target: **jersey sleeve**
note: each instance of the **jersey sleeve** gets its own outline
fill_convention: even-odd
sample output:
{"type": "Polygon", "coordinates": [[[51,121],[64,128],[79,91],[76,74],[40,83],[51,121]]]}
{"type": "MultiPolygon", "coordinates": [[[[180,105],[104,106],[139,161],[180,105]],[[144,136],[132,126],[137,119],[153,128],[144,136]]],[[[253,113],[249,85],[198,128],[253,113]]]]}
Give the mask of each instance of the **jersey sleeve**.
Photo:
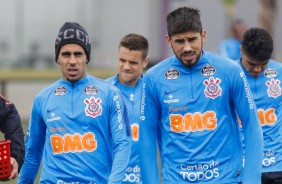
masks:
{"type": "Polygon", "coordinates": [[[122,182],[128,162],[130,158],[131,146],[131,137],[130,124],[126,107],[120,92],[117,90],[118,91],[113,91],[112,95],[109,95],[110,97],[109,101],[111,105],[110,110],[110,127],[113,140],[113,162],[111,172],[109,178],[108,184],[117,184],[122,183],[122,182]]]}
{"type": "Polygon", "coordinates": [[[46,130],[46,126],[40,115],[39,110],[41,106],[38,100],[35,100],[32,107],[32,111],[30,117],[29,124],[26,136],[26,140],[25,144],[26,148],[25,160],[21,171],[19,176],[18,183],[19,184],[33,184],[39,168],[42,157],[45,140],[46,130]]]}
{"type": "Polygon", "coordinates": [[[152,88],[153,85],[149,77],[145,75],[144,80],[142,93],[141,108],[141,118],[140,127],[139,151],[140,157],[140,164],[142,180],[144,184],[153,184],[160,183],[159,178],[157,158],[157,144],[159,132],[158,124],[160,115],[159,112],[159,107],[155,99],[157,99],[152,88]]]}
{"type": "Polygon", "coordinates": [[[243,183],[245,184],[260,183],[261,181],[262,162],[263,148],[263,142],[262,129],[260,125],[255,104],[250,89],[249,85],[243,71],[240,71],[235,75],[231,78],[236,82],[233,88],[233,94],[234,104],[237,112],[240,118],[242,125],[245,144],[245,160],[243,174],[243,183]]]}

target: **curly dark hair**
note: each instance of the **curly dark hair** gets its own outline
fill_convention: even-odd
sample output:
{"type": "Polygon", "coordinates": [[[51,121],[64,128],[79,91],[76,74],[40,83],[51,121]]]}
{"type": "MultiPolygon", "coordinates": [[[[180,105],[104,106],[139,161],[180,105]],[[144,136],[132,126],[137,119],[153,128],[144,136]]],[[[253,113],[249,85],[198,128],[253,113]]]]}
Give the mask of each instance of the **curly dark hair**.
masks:
{"type": "Polygon", "coordinates": [[[270,59],[274,48],[273,47],[273,40],[271,34],[266,30],[262,28],[249,28],[245,33],[241,44],[243,52],[249,57],[257,61],[264,61],[270,59]]]}

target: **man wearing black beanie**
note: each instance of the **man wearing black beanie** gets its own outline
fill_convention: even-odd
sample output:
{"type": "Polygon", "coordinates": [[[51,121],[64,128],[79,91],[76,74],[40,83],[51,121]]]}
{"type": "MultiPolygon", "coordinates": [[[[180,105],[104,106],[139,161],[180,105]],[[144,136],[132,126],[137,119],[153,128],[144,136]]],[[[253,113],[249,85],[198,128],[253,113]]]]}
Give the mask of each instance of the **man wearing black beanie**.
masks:
{"type": "Polygon", "coordinates": [[[20,173],[18,183],[21,184],[33,183],[42,159],[42,168],[40,176],[40,183],[76,183],[117,184],[122,182],[126,167],[130,156],[131,142],[130,127],[126,107],[118,89],[106,82],[88,74],[86,66],[90,59],[91,51],[91,46],[88,34],[84,28],[77,23],[71,22],[66,22],[60,29],[55,42],[55,58],[61,69],[62,78],[57,81],[43,90],[35,97],[30,118],[26,141],[26,155],[24,164],[20,173]]]}
{"type": "Polygon", "coordinates": [[[86,54],[88,62],[89,62],[91,53],[91,45],[87,31],[81,26],[78,23],[66,22],[60,29],[57,37],[55,43],[55,47],[56,63],[57,61],[60,50],[61,47],[66,44],[73,43],[79,44],[84,50],[86,54]]]}

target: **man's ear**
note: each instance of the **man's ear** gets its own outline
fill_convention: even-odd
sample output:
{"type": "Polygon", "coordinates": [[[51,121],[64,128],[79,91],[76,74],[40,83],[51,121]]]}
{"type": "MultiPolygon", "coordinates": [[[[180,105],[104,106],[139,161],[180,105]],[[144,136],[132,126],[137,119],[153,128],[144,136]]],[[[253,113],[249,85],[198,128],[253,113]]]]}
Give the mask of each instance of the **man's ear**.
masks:
{"type": "Polygon", "coordinates": [[[147,56],[143,62],[143,69],[145,69],[147,67],[148,63],[148,58],[147,56]]]}
{"type": "Polygon", "coordinates": [[[206,30],[203,30],[201,34],[201,35],[203,42],[205,42],[207,37],[207,35],[206,30]]]}
{"type": "Polygon", "coordinates": [[[240,45],[240,49],[241,57],[244,53],[243,52],[242,45],[240,45]]]}
{"type": "Polygon", "coordinates": [[[167,43],[171,48],[171,39],[169,35],[165,35],[165,38],[167,43]]]}

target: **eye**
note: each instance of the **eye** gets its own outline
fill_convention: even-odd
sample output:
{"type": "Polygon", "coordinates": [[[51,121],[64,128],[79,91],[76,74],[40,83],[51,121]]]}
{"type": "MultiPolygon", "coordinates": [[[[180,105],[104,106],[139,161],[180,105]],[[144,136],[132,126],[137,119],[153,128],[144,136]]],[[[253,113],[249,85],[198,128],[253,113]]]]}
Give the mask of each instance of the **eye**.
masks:
{"type": "Polygon", "coordinates": [[[185,42],[184,39],[176,39],[175,42],[180,44],[185,42]]]}
{"type": "Polygon", "coordinates": [[[128,62],[132,65],[138,65],[138,62],[134,61],[133,61],[128,62]]]}
{"type": "Polygon", "coordinates": [[[61,55],[65,57],[67,56],[71,56],[71,53],[69,52],[62,52],[61,55]]]}
{"type": "Polygon", "coordinates": [[[83,56],[85,54],[81,52],[74,52],[74,56],[79,57],[83,56]]]}
{"type": "Polygon", "coordinates": [[[268,65],[268,61],[267,63],[264,63],[263,65],[264,67],[268,65]]]}
{"type": "Polygon", "coordinates": [[[189,42],[193,42],[193,41],[197,40],[197,37],[193,37],[188,39],[189,42]]]}
{"type": "Polygon", "coordinates": [[[119,61],[122,63],[126,62],[126,60],[121,58],[119,58],[119,61]]]}

